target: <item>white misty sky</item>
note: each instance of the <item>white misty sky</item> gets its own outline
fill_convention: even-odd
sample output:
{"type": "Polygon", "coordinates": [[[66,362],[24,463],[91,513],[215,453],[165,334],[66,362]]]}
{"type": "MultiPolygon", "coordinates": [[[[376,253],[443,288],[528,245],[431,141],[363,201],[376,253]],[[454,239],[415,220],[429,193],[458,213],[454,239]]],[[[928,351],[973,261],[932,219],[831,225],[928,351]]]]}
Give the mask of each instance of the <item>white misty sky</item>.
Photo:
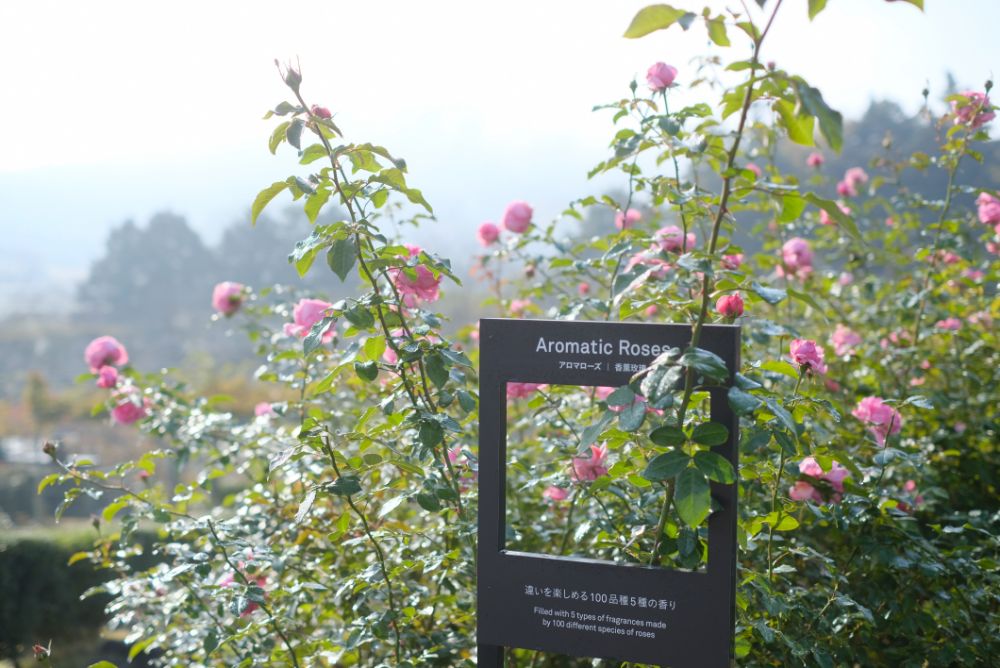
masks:
{"type": "MultiPolygon", "coordinates": [[[[540,219],[552,219],[571,200],[599,189],[584,178],[588,168],[604,157],[612,131],[608,114],[591,112],[591,106],[626,95],[628,82],[658,59],[678,66],[680,82],[693,75],[690,59],[709,50],[707,36],[698,23],[686,34],[676,28],[634,41],[620,36],[644,1],[447,1],[377,0],[169,2],[34,0],[0,3],[0,54],[3,102],[0,106],[0,308],[30,297],[37,304],[63,290],[101,252],[107,231],[129,217],[144,223],[155,211],[169,209],[185,216],[212,242],[224,226],[244,215],[257,190],[296,171],[293,157],[273,158],[265,149],[271,123],[260,120],[264,112],[286,97],[272,60],[300,60],[307,100],[330,107],[350,139],[382,143],[409,162],[411,184],[421,188],[438,212],[437,238],[470,239],[480,221],[497,218],[507,200],[524,199],[534,204],[540,219]]],[[[787,0],[765,47],[765,57],[817,84],[831,105],[850,116],[861,113],[871,99],[888,97],[916,110],[924,85],[940,96],[947,70],[963,85],[980,89],[999,60],[1000,3],[995,0],[926,0],[927,11],[880,0],[833,0],[813,24],[806,19],[806,0],[787,0]]],[[[678,8],[739,7],[739,1],[701,3],[676,0],[678,8]]],[[[747,41],[730,30],[734,53],[748,54],[747,41]]]]}

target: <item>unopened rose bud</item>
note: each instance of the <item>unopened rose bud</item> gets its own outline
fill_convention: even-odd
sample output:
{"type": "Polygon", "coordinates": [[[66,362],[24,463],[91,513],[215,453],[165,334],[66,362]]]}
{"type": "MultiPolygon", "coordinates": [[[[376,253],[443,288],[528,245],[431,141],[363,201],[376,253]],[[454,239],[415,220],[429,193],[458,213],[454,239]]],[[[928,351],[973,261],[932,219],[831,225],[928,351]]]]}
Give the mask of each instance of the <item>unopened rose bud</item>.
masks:
{"type": "Polygon", "coordinates": [[[329,109],[325,107],[322,107],[314,104],[311,108],[311,113],[315,116],[324,119],[328,119],[332,117],[332,115],[329,109]]]}
{"type": "Polygon", "coordinates": [[[530,279],[534,277],[536,269],[537,268],[533,265],[530,264],[525,267],[525,277],[530,279]]]}
{"type": "Polygon", "coordinates": [[[57,448],[55,444],[47,440],[43,445],[42,452],[55,460],[57,448]]]}
{"type": "Polygon", "coordinates": [[[289,67],[286,72],[284,79],[285,82],[293,91],[298,92],[302,79],[301,75],[293,68],[289,67]]]}
{"type": "Polygon", "coordinates": [[[99,531],[100,529],[100,518],[96,515],[92,515],[91,518],[91,524],[95,530],[99,531]]]}
{"type": "Polygon", "coordinates": [[[992,89],[993,85],[993,81],[989,79],[985,82],[984,86],[985,90],[987,93],[992,89]]]}
{"type": "Polygon", "coordinates": [[[32,649],[34,656],[37,661],[42,661],[47,659],[50,655],[50,647],[41,646],[40,644],[34,644],[32,649]]]}

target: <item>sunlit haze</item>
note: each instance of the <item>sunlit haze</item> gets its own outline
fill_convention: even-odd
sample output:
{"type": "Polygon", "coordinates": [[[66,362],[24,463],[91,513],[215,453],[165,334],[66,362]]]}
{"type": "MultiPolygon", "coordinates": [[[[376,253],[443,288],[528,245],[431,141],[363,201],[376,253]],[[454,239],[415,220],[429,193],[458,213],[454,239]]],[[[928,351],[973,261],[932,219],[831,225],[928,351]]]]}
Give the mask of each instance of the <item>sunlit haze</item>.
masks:
{"type": "MultiPolygon", "coordinates": [[[[287,96],[272,61],[301,62],[307,100],[330,107],[349,137],[380,142],[409,161],[411,183],[422,189],[438,213],[437,239],[470,239],[480,221],[497,218],[507,200],[523,199],[535,204],[539,219],[552,219],[571,200],[594,191],[585,171],[604,156],[612,132],[608,114],[591,112],[593,105],[626,95],[629,81],[658,59],[677,65],[683,82],[692,58],[708,51],[708,39],[700,25],[683,34],[678,28],[635,41],[620,37],[634,13],[649,2],[425,2],[374,0],[363,2],[55,2],[37,1],[0,4],[0,55],[3,63],[2,148],[0,152],[0,309],[28,310],[58,303],[102,249],[108,229],[129,218],[142,222],[166,208],[184,216],[208,240],[247,212],[256,190],[295,171],[294,156],[271,157],[265,146],[271,123],[260,120],[265,111],[287,96]]],[[[871,99],[891,98],[914,112],[924,86],[939,100],[949,71],[960,85],[981,89],[1000,53],[994,33],[1000,21],[1000,3],[991,0],[927,1],[927,11],[878,0],[833,0],[814,24],[807,20],[804,1],[785,2],[763,56],[817,84],[830,104],[850,117],[861,113],[871,99]]],[[[749,48],[731,31],[735,50],[749,48]]],[[[720,9],[740,2],[713,2],[720,9]]]]}

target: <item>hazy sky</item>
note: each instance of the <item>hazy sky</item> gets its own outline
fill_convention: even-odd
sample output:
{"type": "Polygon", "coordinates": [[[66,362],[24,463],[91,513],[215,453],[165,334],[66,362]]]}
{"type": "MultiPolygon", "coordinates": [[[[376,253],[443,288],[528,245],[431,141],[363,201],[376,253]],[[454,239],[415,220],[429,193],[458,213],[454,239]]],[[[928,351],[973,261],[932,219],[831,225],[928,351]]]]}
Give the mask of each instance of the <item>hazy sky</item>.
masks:
{"type": "MultiPolygon", "coordinates": [[[[286,97],[272,60],[300,60],[307,100],[330,107],[350,139],[379,142],[409,161],[412,185],[422,188],[439,213],[439,237],[470,238],[480,221],[497,218],[507,200],[531,201],[543,220],[557,215],[569,201],[594,191],[584,173],[604,156],[612,131],[608,114],[591,112],[592,105],[624,96],[629,81],[659,59],[678,66],[680,81],[691,74],[690,59],[709,50],[706,35],[697,23],[687,34],[675,29],[637,40],[623,40],[621,34],[644,1],[413,1],[185,2],[30,1],[0,3],[0,54],[3,100],[0,106],[0,308],[31,293],[31,299],[59,294],[101,251],[107,231],[129,217],[144,223],[153,212],[168,208],[184,216],[212,242],[221,228],[244,215],[258,189],[295,172],[294,159],[270,157],[265,145],[272,123],[260,120],[265,111],[286,97]]],[[[872,98],[889,97],[915,110],[923,86],[940,95],[947,70],[963,85],[980,89],[1000,57],[1000,0],[926,0],[926,14],[908,5],[874,0],[829,0],[827,11],[810,25],[803,0],[785,0],[764,55],[820,87],[829,103],[849,116],[861,112],[872,98]]],[[[748,54],[748,44],[731,31],[734,52],[748,54]]],[[[696,10],[705,4],[679,0],[675,5],[696,10]]],[[[717,8],[740,6],[737,1],[707,3],[717,8]]]]}

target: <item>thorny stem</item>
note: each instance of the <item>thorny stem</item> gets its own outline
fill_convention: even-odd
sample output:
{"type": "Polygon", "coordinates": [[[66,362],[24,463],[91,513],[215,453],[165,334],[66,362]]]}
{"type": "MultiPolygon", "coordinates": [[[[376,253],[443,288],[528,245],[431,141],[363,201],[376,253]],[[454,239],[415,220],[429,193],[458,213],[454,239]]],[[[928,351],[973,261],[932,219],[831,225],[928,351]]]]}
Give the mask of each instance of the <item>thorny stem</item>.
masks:
{"type": "MultiPolygon", "coordinates": [[[[713,223],[708,253],[713,260],[717,249],[720,230],[727,211],[728,201],[732,191],[732,173],[752,102],[754,85],[757,79],[756,72],[760,65],[759,59],[761,46],[771,27],[783,0],[777,0],[763,32],[755,39],[749,78],[733,142],[728,152],[719,202],[713,223]]],[[[701,333],[708,316],[713,280],[710,272],[705,272],[702,287],[702,301],[697,318],[692,330],[690,348],[696,348],[700,340],[701,333]]],[[[694,388],[694,371],[688,367],[685,377],[685,382],[681,404],[678,410],[678,426],[683,429],[686,414],[694,388]]],[[[673,498],[671,491],[668,487],[660,514],[661,518],[654,541],[654,546],[658,547],[666,515],[673,498]]]]}
{"type": "MultiPolygon", "coordinates": [[[[221,553],[224,560],[236,577],[240,579],[244,586],[249,587],[251,584],[249,580],[238,566],[232,562],[231,558],[223,545],[222,541],[211,519],[206,519],[207,525],[215,541],[216,546],[221,553]]],[[[264,601],[256,602],[262,611],[263,610],[268,617],[269,623],[279,637],[282,641],[290,655],[293,666],[299,668],[299,664],[297,655],[288,638],[282,629],[270,608],[264,601]]]]}
{"type": "MultiPolygon", "coordinates": [[[[771,499],[771,514],[776,515],[774,521],[768,524],[767,560],[768,562],[768,582],[773,582],[773,570],[775,562],[772,558],[773,535],[775,526],[780,524],[783,518],[781,512],[777,510],[777,500],[781,485],[781,480],[786,460],[786,455],[784,447],[780,446],[779,464],[771,499]]],[[[797,397],[802,382],[807,372],[806,368],[802,367],[793,392],[792,401],[797,397]]]]}
{"type": "MultiPolygon", "coordinates": [[[[393,618],[391,623],[395,640],[394,653],[396,664],[400,664],[401,650],[401,643],[397,620],[399,616],[395,602],[392,583],[386,564],[385,555],[381,545],[372,533],[366,517],[363,512],[354,501],[349,493],[345,498],[348,504],[361,521],[365,533],[375,550],[381,573],[386,584],[388,603],[393,618]]],[[[342,477],[334,453],[327,436],[323,436],[321,441],[331,463],[338,480],[342,477]]]]}

